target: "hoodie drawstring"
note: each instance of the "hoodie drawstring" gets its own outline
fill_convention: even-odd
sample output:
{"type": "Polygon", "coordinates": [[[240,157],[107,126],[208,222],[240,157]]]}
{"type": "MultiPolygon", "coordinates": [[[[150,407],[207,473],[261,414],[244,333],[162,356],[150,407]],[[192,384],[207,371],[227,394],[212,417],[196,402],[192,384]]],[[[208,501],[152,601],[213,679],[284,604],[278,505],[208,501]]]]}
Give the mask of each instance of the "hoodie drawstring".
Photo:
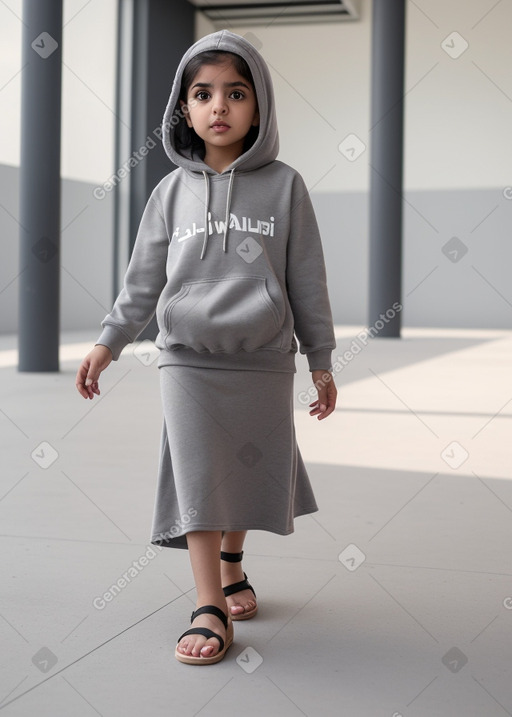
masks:
{"type": "Polygon", "coordinates": [[[226,211],[225,226],[223,244],[223,251],[226,252],[227,250],[227,237],[229,224],[230,214],[230,210],[232,190],[235,169],[231,169],[230,178],[228,188],[226,206],[226,211]]]}
{"type": "Polygon", "coordinates": [[[205,181],[205,209],[204,232],[204,237],[202,251],[200,259],[203,259],[205,253],[208,240],[209,231],[208,230],[208,215],[210,192],[210,184],[208,174],[207,172],[203,170],[203,174],[205,181]]]}
{"type": "MultiPolygon", "coordinates": [[[[205,204],[204,237],[202,250],[200,259],[203,259],[206,251],[209,235],[208,215],[210,196],[210,182],[208,174],[204,169],[202,172],[205,180],[205,204]]],[[[227,252],[227,238],[229,226],[232,191],[233,186],[235,169],[231,169],[227,194],[225,224],[223,242],[223,251],[227,252]]]]}

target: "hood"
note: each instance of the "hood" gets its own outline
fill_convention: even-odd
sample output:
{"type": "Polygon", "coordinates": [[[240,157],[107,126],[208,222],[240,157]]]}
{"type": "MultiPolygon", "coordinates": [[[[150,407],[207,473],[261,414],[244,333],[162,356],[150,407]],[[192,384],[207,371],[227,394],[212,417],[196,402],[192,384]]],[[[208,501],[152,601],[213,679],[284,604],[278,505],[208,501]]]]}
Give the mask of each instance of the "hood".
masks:
{"type": "Polygon", "coordinates": [[[231,52],[239,55],[245,59],[253,75],[260,120],[259,131],[254,144],[223,171],[227,172],[234,170],[249,171],[263,166],[276,159],[279,148],[278,133],[272,80],[266,63],[255,47],[242,37],[226,30],[222,30],[204,37],[191,46],[182,59],[178,67],[167,106],[164,114],[162,126],[162,140],[166,153],[174,164],[189,171],[216,174],[198,155],[176,150],[176,129],[187,124],[179,104],[179,97],[184,69],[190,59],[201,52],[215,50],[231,52]]]}

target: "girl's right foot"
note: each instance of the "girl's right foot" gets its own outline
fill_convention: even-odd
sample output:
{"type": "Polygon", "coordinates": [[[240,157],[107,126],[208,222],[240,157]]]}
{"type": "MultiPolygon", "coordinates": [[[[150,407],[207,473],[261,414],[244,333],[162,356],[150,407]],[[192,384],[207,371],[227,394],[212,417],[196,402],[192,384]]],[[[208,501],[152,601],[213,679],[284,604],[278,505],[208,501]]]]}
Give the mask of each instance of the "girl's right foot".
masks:
{"type": "Polygon", "coordinates": [[[220,661],[233,641],[233,627],[230,617],[226,615],[226,609],[222,610],[218,606],[208,605],[199,608],[192,613],[192,624],[190,630],[188,630],[179,638],[175,653],[177,659],[188,664],[210,664],[220,661]]]}

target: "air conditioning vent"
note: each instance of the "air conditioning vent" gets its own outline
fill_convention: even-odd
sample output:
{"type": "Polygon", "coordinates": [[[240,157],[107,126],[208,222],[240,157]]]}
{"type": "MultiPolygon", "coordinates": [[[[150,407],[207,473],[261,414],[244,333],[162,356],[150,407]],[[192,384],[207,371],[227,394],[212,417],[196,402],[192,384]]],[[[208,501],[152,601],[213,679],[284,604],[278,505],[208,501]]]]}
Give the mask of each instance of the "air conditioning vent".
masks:
{"type": "Polygon", "coordinates": [[[329,22],[359,19],[356,0],[325,0],[316,2],[312,0],[276,1],[263,0],[246,2],[222,0],[210,0],[207,4],[202,0],[191,0],[193,4],[213,22],[217,29],[228,27],[233,24],[246,25],[256,25],[329,22]]]}

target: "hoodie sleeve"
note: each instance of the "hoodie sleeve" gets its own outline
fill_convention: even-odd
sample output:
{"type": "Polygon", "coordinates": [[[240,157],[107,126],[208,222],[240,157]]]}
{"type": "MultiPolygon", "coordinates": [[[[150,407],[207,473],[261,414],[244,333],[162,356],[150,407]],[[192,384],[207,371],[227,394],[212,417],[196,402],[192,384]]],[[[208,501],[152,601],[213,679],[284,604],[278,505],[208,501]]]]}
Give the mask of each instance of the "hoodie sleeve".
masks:
{"type": "Polygon", "coordinates": [[[302,177],[296,173],[293,184],[290,217],[290,231],[287,254],[287,290],[294,318],[295,330],[301,353],[306,354],[310,370],[331,370],[331,354],[336,345],[330,304],[327,290],[325,265],[319,230],[310,197],[302,177]]]}
{"type": "Polygon", "coordinates": [[[107,346],[112,352],[114,361],[118,359],[124,347],[135,339],[148,324],[155,313],[157,302],[166,282],[166,263],[169,241],[167,230],[153,193],[145,208],[139,227],[134,247],[124,281],[124,285],[111,311],[101,323],[103,330],[96,343],[107,346]]]}

